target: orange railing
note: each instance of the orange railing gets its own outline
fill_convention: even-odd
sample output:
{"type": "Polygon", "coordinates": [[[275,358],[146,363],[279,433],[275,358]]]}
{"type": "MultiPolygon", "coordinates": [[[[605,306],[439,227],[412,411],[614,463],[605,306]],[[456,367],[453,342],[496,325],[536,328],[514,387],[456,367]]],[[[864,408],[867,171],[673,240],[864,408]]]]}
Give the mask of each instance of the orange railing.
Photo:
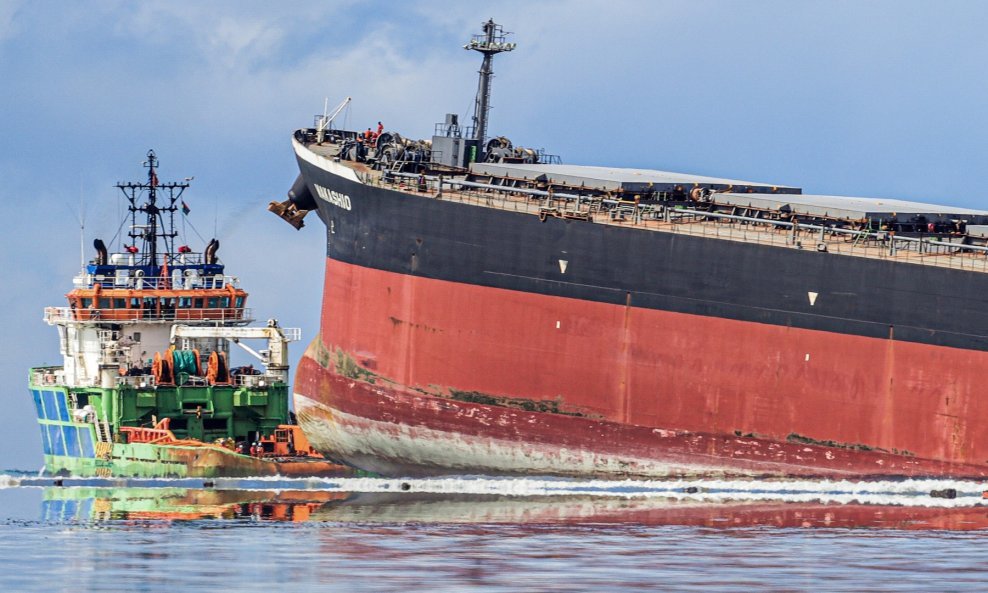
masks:
{"type": "Polygon", "coordinates": [[[118,321],[240,321],[253,321],[251,308],[182,308],[163,311],[146,310],[142,309],[116,308],[99,309],[91,308],[82,309],[66,307],[46,307],[44,319],[48,323],[71,321],[107,320],[118,321]]]}
{"type": "Polygon", "coordinates": [[[160,444],[172,443],[177,441],[173,433],[168,429],[170,422],[170,418],[164,418],[156,424],[153,428],[137,427],[122,427],[118,430],[125,436],[128,443],[137,443],[160,444]]]}

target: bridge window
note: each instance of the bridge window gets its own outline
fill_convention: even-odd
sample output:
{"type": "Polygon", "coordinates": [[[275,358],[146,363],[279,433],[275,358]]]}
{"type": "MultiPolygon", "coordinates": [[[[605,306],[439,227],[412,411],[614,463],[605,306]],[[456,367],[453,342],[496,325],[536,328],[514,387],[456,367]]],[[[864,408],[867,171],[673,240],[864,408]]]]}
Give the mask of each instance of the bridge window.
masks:
{"type": "Polygon", "coordinates": [[[229,308],[230,306],[230,297],[222,297],[220,301],[221,303],[220,307],[225,308],[229,308]]]}
{"type": "Polygon", "coordinates": [[[204,299],[202,298],[195,298],[194,301],[194,308],[198,309],[202,309],[204,305],[204,299]]]}
{"type": "Polygon", "coordinates": [[[219,301],[218,297],[209,297],[208,300],[208,308],[217,308],[218,306],[218,301],[219,301]]]}
{"type": "Polygon", "coordinates": [[[113,308],[123,309],[127,307],[127,300],[124,298],[113,298],[113,308]]]}
{"type": "Polygon", "coordinates": [[[244,298],[243,296],[237,296],[236,299],[236,308],[243,308],[244,298]]]}
{"type": "Polygon", "coordinates": [[[192,304],[192,300],[191,297],[179,297],[178,304],[179,308],[191,308],[192,304]]]}
{"type": "Polygon", "coordinates": [[[92,299],[90,298],[82,298],[81,301],[81,307],[83,308],[87,308],[92,306],[92,299]]]}
{"type": "Polygon", "coordinates": [[[100,298],[98,302],[99,304],[98,308],[103,309],[107,309],[111,307],[111,299],[109,298],[100,298]]]}
{"type": "Polygon", "coordinates": [[[227,419],[223,418],[203,418],[202,422],[204,430],[211,431],[225,431],[228,427],[227,419]]]}

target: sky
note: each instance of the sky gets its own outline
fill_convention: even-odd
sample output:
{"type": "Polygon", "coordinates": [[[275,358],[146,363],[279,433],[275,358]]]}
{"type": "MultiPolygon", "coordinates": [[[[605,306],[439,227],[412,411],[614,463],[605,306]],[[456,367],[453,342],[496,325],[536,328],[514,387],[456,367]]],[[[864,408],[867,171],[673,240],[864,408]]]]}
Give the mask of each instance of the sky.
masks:
{"type": "Polygon", "coordinates": [[[2,399],[0,469],[37,469],[42,465],[40,436],[26,382],[29,367],[60,362],[56,330],[42,322],[43,307],[63,304],[80,265],[80,233],[90,254],[93,237],[111,238],[119,227],[122,204],[115,182],[142,179],[144,154],[153,147],[159,157],[162,182],[195,177],[186,195],[190,245],[203,247],[191,226],[206,240],[216,235],[228,273],[239,276],[258,319],[277,317],[283,326],[302,328],[303,342],[292,349],[293,362],[318,329],[324,246],[318,219],[298,232],[265,210],[269,200],[282,200],[297,172],[290,145],[291,132],[349,95],[353,100],[343,123],[360,130],[380,122],[409,138],[426,138],[449,111],[466,121],[475,97],[480,55],[461,48],[489,17],[503,25],[518,49],[495,57],[489,132],[561,157],[564,163],[647,168],[797,186],[807,193],[898,198],[988,210],[981,177],[988,169],[988,68],[987,3],[975,1],[624,0],[447,2],[263,1],[76,2],[0,0],[0,257],[4,280],[0,285],[0,395],[2,399]]]}

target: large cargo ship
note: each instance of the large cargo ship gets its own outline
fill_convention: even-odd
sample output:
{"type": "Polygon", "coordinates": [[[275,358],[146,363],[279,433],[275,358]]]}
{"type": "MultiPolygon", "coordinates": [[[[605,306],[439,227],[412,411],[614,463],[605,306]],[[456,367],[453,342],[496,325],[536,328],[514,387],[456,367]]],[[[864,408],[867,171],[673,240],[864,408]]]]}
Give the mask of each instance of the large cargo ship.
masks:
{"type": "Polygon", "coordinates": [[[45,472],[55,476],[112,477],[206,477],[280,475],[338,475],[349,471],[312,451],[289,411],[288,344],[299,339],[298,328],[283,328],[273,319],[262,326],[251,326],[252,313],[238,279],[227,274],[217,254],[220,243],[213,238],[201,252],[176,243],[185,236],[176,229],[175,217],[190,214],[182,195],[189,182],[158,182],[156,154],[147,152],[147,181],[117,184],[126,199],[128,213],[120,227],[131,224],[118,252],[112,252],[101,239],[94,240],[95,258],[84,265],[67,297],[68,306],[45,308],[44,321],[58,329],[63,365],[32,368],[28,381],[41,429],[45,472]],[[258,361],[230,369],[229,357],[232,344],[240,345],[258,361]],[[246,345],[246,340],[263,340],[260,351],[246,345]]]}
{"type": "Polygon", "coordinates": [[[294,397],[300,423],[315,448],[347,464],[385,474],[481,473],[598,476],[988,476],[988,399],[982,394],[988,359],[988,212],[906,201],[807,195],[796,187],[640,169],[566,165],[543,151],[516,147],[505,137],[486,137],[492,56],[515,47],[491,20],[465,47],[484,54],[475,115],[470,127],[448,114],[430,141],[411,141],[390,130],[334,130],[332,115],[318,116],[314,126],[296,131],[292,142],[300,172],[287,200],[270,208],[298,228],[309,211],[316,211],[327,232],[321,328],[297,368],[294,397]]]}

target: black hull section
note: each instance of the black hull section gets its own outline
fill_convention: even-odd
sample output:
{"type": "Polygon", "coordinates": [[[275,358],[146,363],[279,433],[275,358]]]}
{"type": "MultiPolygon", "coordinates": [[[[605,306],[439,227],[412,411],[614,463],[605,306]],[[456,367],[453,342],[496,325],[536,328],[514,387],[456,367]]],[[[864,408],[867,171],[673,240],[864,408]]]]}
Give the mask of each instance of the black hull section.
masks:
{"type": "Polygon", "coordinates": [[[327,257],[344,262],[374,269],[455,282],[644,308],[973,350],[988,351],[988,274],[892,261],[551,218],[542,223],[537,216],[438,199],[428,194],[411,195],[349,180],[299,159],[300,171],[317,199],[320,215],[327,227],[327,257]]]}

